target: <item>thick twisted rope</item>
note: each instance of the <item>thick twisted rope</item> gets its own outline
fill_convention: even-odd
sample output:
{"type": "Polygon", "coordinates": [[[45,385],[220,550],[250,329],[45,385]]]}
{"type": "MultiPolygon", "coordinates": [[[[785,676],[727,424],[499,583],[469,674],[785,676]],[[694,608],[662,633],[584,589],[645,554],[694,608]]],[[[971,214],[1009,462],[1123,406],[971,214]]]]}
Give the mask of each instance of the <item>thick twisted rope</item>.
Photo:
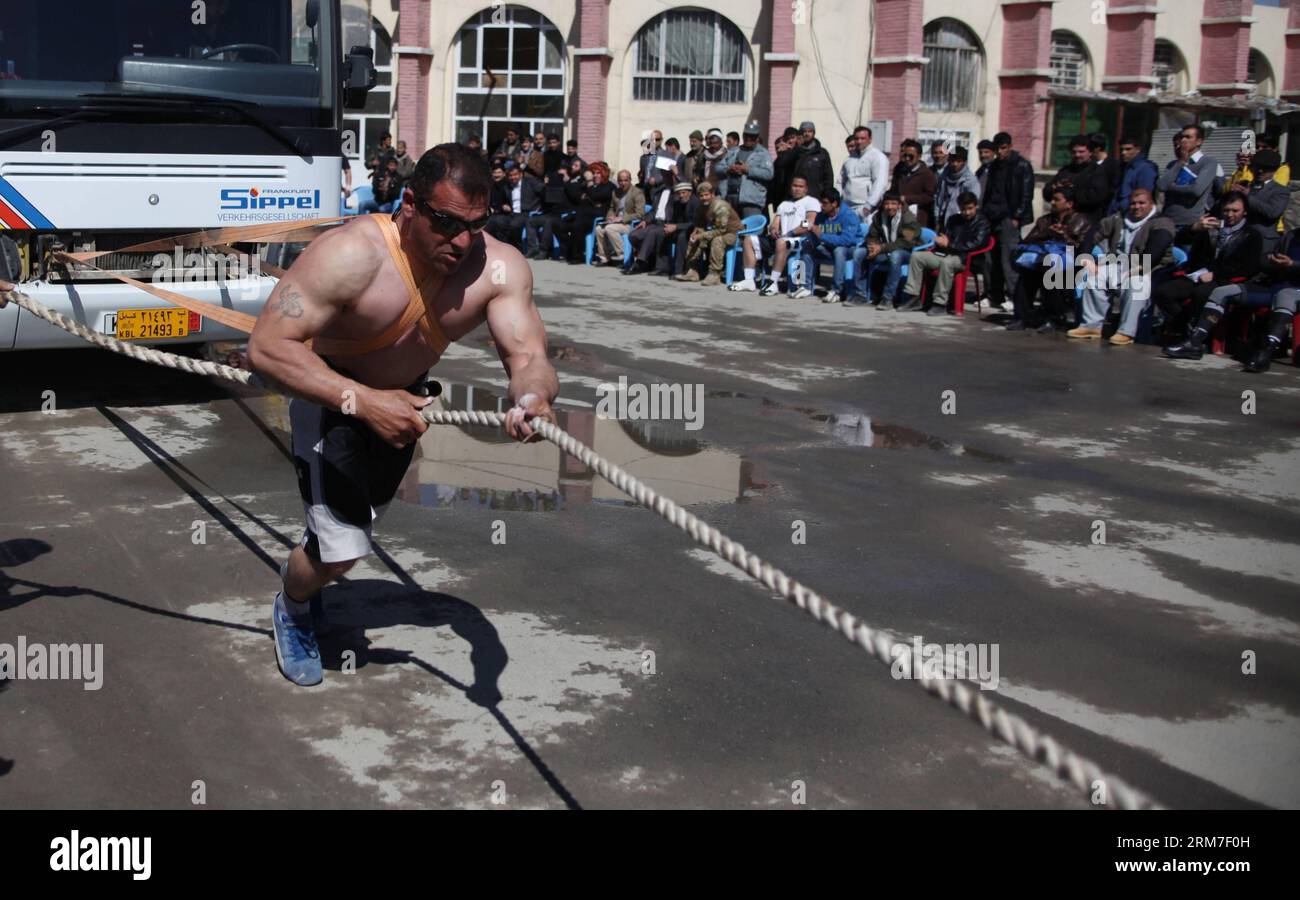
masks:
{"type": "MultiPolygon", "coordinates": [[[[826,599],[607,460],[557,426],[545,420],[533,419],[529,424],[540,435],[580,461],[618,488],[727,561],[798,607],[888,667],[899,666],[903,676],[981,725],[985,730],[1051,770],[1090,799],[1101,791],[1121,809],[1160,808],[1154,801],[1089,760],[1072,752],[1050,737],[986,698],[983,692],[961,680],[925,678],[911,646],[878,629],[873,628],[826,599]]],[[[143,361],[196,374],[215,376],[246,385],[263,386],[253,373],[216,363],[190,359],[147,347],[129,344],[96,332],[53,311],[23,293],[0,291],[0,307],[9,299],[31,313],[100,347],[143,361]]],[[[504,426],[505,415],[481,411],[424,410],[420,413],[429,424],[504,426]]]]}

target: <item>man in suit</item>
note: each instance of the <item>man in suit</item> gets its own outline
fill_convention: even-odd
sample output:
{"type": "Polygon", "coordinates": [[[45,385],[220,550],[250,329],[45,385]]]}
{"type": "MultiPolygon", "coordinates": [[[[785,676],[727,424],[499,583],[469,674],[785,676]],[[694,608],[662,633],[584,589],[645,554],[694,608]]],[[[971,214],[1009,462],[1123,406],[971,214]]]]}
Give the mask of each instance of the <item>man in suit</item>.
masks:
{"type": "Polygon", "coordinates": [[[672,276],[682,271],[686,258],[690,233],[699,211],[699,201],[690,182],[678,182],[671,192],[663,191],[651,220],[644,221],[628,235],[634,249],[634,258],[630,267],[624,270],[625,274],[635,274],[640,271],[646,271],[653,275],[672,276]]]}
{"type": "Polygon", "coordinates": [[[1260,150],[1253,155],[1250,165],[1252,179],[1248,181],[1236,181],[1229,187],[1226,196],[1240,195],[1245,199],[1247,225],[1259,233],[1265,256],[1275,250],[1280,238],[1279,223],[1290,202],[1291,194],[1289,187],[1279,183],[1275,176],[1281,164],[1280,154],[1273,150],[1260,150]]]}
{"type": "Polygon", "coordinates": [[[527,229],[527,240],[525,245],[524,233],[529,223],[530,213],[541,210],[544,186],[541,181],[510,162],[507,166],[505,182],[498,187],[494,185],[492,200],[492,214],[486,230],[499,240],[509,243],[527,255],[537,249],[536,239],[532,229],[527,229]]]}
{"type": "Polygon", "coordinates": [[[1262,260],[1262,241],[1258,231],[1249,227],[1246,220],[1246,201],[1238,192],[1234,192],[1220,203],[1222,219],[1206,216],[1188,231],[1193,235],[1188,263],[1184,266],[1185,276],[1173,278],[1156,289],[1155,301],[1168,319],[1176,323],[1195,318],[1204,310],[1196,326],[1185,340],[1163,349],[1164,355],[1178,359],[1200,359],[1204,351],[1204,344],[1224,313],[1220,304],[1209,305],[1210,296],[1219,288],[1245,281],[1260,272],[1262,260]],[[1190,300],[1190,309],[1183,305],[1190,300]]]}
{"type": "Polygon", "coordinates": [[[1175,223],[1181,240],[1190,241],[1196,237],[1188,232],[1203,219],[1210,207],[1215,180],[1223,174],[1217,159],[1204,153],[1201,148],[1206,136],[1200,125],[1187,125],[1176,138],[1176,158],[1172,160],[1157,182],[1158,190],[1164,195],[1163,213],[1175,223]]]}

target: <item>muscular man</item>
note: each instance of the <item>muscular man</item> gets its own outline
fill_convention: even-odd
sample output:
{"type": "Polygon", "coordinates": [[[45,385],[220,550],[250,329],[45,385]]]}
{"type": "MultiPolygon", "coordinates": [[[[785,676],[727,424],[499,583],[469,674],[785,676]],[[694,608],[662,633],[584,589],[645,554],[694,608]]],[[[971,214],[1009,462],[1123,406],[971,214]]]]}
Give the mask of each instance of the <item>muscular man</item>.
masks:
{"type": "Polygon", "coordinates": [[[426,425],[419,412],[431,399],[420,395],[428,372],[451,340],[459,340],[486,321],[509,379],[507,433],[519,441],[534,435],[526,418],[554,419],[550,404],[559,392],[556,374],[547,359],[545,330],[532,298],[532,273],[518,250],[483,233],[489,214],[490,176],[477,151],[445,143],[420,158],[396,216],[362,216],[312,242],[276,286],[249,339],[249,365],[266,381],[295,398],[290,404],[294,461],[306,514],[306,532],[282,569],[283,589],[276,594],[272,613],[277,657],[282,673],[299,686],[323,680],[310,606],[322,588],[370,552],[371,528],[394,495],[426,425]]]}

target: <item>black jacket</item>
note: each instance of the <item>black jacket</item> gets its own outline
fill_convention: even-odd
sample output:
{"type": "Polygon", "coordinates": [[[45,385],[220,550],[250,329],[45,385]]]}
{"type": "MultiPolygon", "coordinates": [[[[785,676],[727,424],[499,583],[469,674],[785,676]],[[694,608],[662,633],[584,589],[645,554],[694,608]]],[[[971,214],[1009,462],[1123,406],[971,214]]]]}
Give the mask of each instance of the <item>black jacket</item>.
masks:
{"type": "Polygon", "coordinates": [[[693,226],[698,214],[700,203],[698,197],[694,194],[689,197],[685,203],[680,203],[676,195],[669,201],[666,212],[666,217],[661,224],[675,224],[679,226],[693,226]]]}
{"type": "Polygon", "coordinates": [[[983,248],[988,242],[991,235],[991,224],[983,213],[979,211],[972,220],[968,220],[959,213],[950,217],[946,223],[944,232],[950,242],[947,248],[940,248],[935,252],[964,255],[983,248]]]}
{"type": "Polygon", "coordinates": [[[1197,230],[1196,236],[1191,245],[1188,262],[1183,266],[1183,271],[1191,272],[1204,268],[1213,273],[1215,282],[1221,284],[1240,279],[1251,278],[1261,271],[1263,248],[1259,232],[1247,225],[1232,237],[1217,258],[1215,254],[1216,242],[1209,230],[1197,230]]]}
{"type": "Polygon", "coordinates": [[[1272,180],[1265,184],[1260,184],[1257,178],[1251,185],[1251,189],[1246,198],[1248,224],[1260,234],[1265,254],[1271,252],[1279,243],[1282,234],[1277,231],[1277,224],[1290,203],[1291,193],[1289,186],[1283,186],[1272,180]]]}
{"type": "Polygon", "coordinates": [[[507,178],[500,181],[494,181],[491,186],[490,193],[490,211],[492,215],[505,214],[512,214],[512,186],[507,178]]]}
{"type": "Polygon", "coordinates": [[[1266,258],[1262,261],[1262,270],[1258,281],[1267,286],[1300,285],[1300,230],[1292,230],[1286,242],[1279,244],[1273,252],[1290,257],[1293,262],[1289,265],[1279,265],[1266,258]]]}
{"type": "Polygon", "coordinates": [[[823,189],[835,186],[834,173],[830,156],[817,139],[813,139],[810,143],[804,145],[799,148],[791,166],[786,186],[795,177],[805,177],[808,186],[807,195],[819,199],[823,189]]]}
{"type": "Polygon", "coordinates": [[[988,176],[982,201],[982,210],[994,227],[1007,219],[1016,219],[1022,227],[1033,220],[1034,171],[1032,165],[1016,151],[1012,151],[1007,160],[996,159],[988,165],[988,176]]]}
{"type": "Polygon", "coordinates": [[[798,153],[798,148],[787,148],[776,155],[773,166],[774,170],[773,178],[768,190],[768,202],[774,209],[789,198],[789,184],[793,177],[792,168],[798,153]]]}
{"type": "Polygon", "coordinates": [[[1081,164],[1072,163],[1060,169],[1055,177],[1045,185],[1042,193],[1044,201],[1050,201],[1052,193],[1058,185],[1069,185],[1073,192],[1076,211],[1086,216],[1095,224],[1103,218],[1114,190],[1111,184],[1107,167],[1090,159],[1081,164]]]}
{"type": "Polygon", "coordinates": [[[614,191],[614,185],[608,182],[597,185],[593,183],[589,183],[583,178],[579,177],[570,181],[566,186],[566,193],[569,201],[575,209],[592,211],[599,215],[604,215],[608,210],[614,191]]]}

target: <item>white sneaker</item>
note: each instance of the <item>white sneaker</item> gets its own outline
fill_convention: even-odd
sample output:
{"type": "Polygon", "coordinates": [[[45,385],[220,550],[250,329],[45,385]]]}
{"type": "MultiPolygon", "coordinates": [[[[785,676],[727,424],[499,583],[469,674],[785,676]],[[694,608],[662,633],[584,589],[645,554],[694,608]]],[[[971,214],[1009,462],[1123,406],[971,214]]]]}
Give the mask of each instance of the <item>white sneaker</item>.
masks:
{"type": "Polygon", "coordinates": [[[800,288],[790,296],[794,300],[803,300],[815,296],[813,291],[806,288],[800,288]]]}
{"type": "Polygon", "coordinates": [[[1001,304],[1001,309],[1006,312],[1013,313],[1015,309],[1013,301],[1003,301],[1001,304]]]}
{"type": "Polygon", "coordinates": [[[757,285],[751,278],[732,283],[728,289],[735,292],[756,292],[758,289],[757,285]]]}
{"type": "Polygon", "coordinates": [[[826,296],[822,298],[824,303],[842,303],[843,299],[839,293],[833,290],[831,290],[826,296]]]}
{"type": "Polygon", "coordinates": [[[775,296],[780,293],[780,283],[774,280],[766,286],[760,292],[762,296],[766,296],[768,297],[775,296]]]}

